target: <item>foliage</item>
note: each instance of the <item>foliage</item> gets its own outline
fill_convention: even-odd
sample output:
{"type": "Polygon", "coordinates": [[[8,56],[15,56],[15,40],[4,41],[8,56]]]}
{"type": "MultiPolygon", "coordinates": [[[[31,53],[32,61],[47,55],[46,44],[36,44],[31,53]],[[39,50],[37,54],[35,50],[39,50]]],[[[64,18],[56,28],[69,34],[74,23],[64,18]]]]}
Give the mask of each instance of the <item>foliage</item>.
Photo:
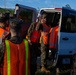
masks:
{"type": "Polygon", "coordinates": [[[14,9],[8,9],[0,8],[0,13],[8,12],[12,14],[14,13],[14,9]]]}

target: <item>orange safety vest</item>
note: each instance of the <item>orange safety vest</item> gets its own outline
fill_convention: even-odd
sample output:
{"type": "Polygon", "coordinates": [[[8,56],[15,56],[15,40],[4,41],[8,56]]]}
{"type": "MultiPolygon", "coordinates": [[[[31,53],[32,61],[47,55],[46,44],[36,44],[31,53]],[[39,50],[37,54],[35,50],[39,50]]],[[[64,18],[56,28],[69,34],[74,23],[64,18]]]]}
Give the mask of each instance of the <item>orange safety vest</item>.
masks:
{"type": "Polygon", "coordinates": [[[57,48],[57,44],[58,34],[58,26],[57,26],[53,28],[51,28],[50,33],[49,44],[49,48],[53,48],[56,49],[57,48]]]}
{"type": "Polygon", "coordinates": [[[2,38],[3,34],[5,31],[5,29],[1,28],[0,29],[0,38],[2,38]]]}
{"type": "MultiPolygon", "coordinates": [[[[34,28],[34,31],[33,31],[31,36],[30,39],[32,42],[37,43],[39,42],[40,35],[40,31],[36,31],[34,28]]],[[[37,24],[36,23],[36,25],[37,25],[37,24]]]]}
{"type": "Polygon", "coordinates": [[[29,41],[25,40],[20,44],[15,44],[8,40],[5,40],[6,50],[5,49],[4,60],[3,73],[3,75],[30,75],[30,54],[29,49],[28,42],[29,41]]]}
{"type": "Polygon", "coordinates": [[[10,33],[8,31],[2,28],[0,28],[0,38],[4,38],[10,33]]]}
{"type": "Polygon", "coordinates": [[[48,40],[49,36],[48,38],[49,35],[49,32],[51,27],[49,27],[45,24],[43,24],[43,31],[41,32],[40,43],[43,39],[44,44],[48,44],[49,38],[48,40]]]}

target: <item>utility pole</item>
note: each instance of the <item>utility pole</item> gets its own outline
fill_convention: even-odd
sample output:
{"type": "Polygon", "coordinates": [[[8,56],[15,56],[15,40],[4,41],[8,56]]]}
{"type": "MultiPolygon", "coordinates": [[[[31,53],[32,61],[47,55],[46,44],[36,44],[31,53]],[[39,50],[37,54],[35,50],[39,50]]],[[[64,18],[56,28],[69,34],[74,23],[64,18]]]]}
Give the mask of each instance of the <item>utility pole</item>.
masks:
{"type": "Polygon", "coordinates": [[[4,7],[6,10],[6,0],[4,0],[4,7]]]}

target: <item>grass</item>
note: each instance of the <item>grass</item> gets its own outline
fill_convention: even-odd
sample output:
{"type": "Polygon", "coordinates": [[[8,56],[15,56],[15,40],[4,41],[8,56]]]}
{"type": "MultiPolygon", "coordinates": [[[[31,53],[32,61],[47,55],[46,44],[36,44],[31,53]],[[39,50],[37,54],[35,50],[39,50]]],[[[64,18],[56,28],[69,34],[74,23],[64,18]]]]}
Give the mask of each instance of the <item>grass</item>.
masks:
{"type": "Polygon", "coordinates": [[[60,69],[60,73],[58,73],[60,74],[56,73],[56,68],[51,68],[50,71],[52,73],[47,73],[39,71],[37,71],[35,75],[70,75],[71,71],[71,69],[66,66],[64,66],[60,69]]]}

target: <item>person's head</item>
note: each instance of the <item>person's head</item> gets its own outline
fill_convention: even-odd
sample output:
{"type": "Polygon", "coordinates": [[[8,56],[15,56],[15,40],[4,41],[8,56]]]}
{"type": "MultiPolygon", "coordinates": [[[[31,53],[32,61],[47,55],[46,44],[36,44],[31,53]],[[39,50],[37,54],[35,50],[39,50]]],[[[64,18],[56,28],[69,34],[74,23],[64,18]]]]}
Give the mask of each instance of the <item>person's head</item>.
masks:
{"type": "Polygon", "coordinates": [[[5,24],[6,20],[4,17],[0,17],[0,27],[2,28],[6,28],[6,22],[5,24]]]}
{"type": "Polygon", "coordinates": [[[18,35],[19,35],[21,30],[22,21],[19,19],[14,18],[16,19],[11,19],[9,23],[10,23],[10,33],[13,35],[11,36],[18,35]]]}
{"type": "Polygon", "coordinates": [[[5,20],[6,27],[10,26],[9,25],[9,14],[11,13],[3,13],[3,16],[5,20]]]}
{"type": "Polygon", "coordinates": [[[47,16],[47,15],[48,14],[45,13],[41,14],[40,20],[42,24],[46,24],[47,16]]]}

